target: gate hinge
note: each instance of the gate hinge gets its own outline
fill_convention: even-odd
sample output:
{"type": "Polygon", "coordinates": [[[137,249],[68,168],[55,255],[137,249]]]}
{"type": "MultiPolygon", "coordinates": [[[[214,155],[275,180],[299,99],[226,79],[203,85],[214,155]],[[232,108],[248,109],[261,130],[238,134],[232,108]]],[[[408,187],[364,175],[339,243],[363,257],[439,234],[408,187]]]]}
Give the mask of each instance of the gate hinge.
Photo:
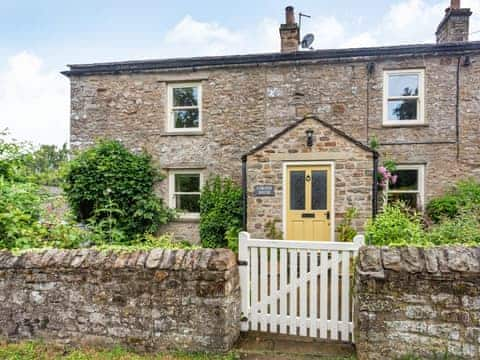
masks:
{"type": "Polygon", "coordinates": [[[242,260],[238,260],[237,263],[238,266],[248,266],[248,261],[242,260]]]}

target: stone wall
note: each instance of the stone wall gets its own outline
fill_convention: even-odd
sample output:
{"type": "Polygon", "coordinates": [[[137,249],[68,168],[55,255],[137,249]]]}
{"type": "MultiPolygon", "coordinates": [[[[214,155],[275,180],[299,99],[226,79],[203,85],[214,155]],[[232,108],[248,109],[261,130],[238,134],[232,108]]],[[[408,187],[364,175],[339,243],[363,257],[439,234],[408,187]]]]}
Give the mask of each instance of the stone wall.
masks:
{"type": "Polygon", "coordinates": [[[371,217],[372,213],[373,153],[346,139],[314,118],[309,117],[295,127],[264,147],[247,157],[247,215],[248,219],[247,228],[253,237],[262,238],[267,236],[265,226],[267,222],[278,219],[278,230],[283,231],[282,226],[284,195],[283,183],[284,179],[284,163],[302,161],[329,162],[333,164],[334,180],[334,206],[330,211],[335,214],[336,226],[342,220],[348,208],[355,207],[358,211],[357,215],[352,224],[360,231],[367,219],[371,217]],[[254,190],[256,185],[273,185],[275,190],[274,196],[268,197],[254,197],[254,190]],[[306,129],[313,129],[313,147],[306,146],[306,129]]]}
{"type": "Polygon", "coordinates": [[[206,249],[189,251],[156,249],[148,252],[142,251],[121,254],[108,251],[83,250],[53,250],[26,253],[20,256],[15,256],[8,252],[0,252],[0,335],[10,340],[35,339],[75,345],[96,345],[105,346],[119,344],[142,351],[154,351],[168,349],[179,349],[216,351],[229,350],[239,334],[240,301],[238,273],[235,255],[228,250],[214,250],[206,249]]]}
{"type": "MultiPolygon", "coordinates": [[[[146,148],[167,173],[171,168],[201,169],[206,176],[218,174],[231,176],[240,183],[241,175],[241,156],[308,113],[317,116],[365,144],[374,134],[379,140],[381,158],[394,159],[400,164],[425,164],[425,201],[438,195],[459,178],[480,173],[480,143],[478,133],[478,115],[480,107],[479,86],[480,63],[478,54],[471,53],[469,66],[462,66],[464,58],[456,56],[419,56],[411,55],[391,57],[318,60],[314,63],[276,64],[264,64],[223,68],[209,68],[175,71],[170,70],[108,75],[71,76],[71,146],[76,149],[86,147],[99,137],[119,139],[133,149],[146,148]],[[418,126],[390,127],[382,125],[383,107],[383,70],[406,69],[425,69],[425,124],[418,126]],[[202,132],[195,134],[174,134],[166,131],[167,85],[175,81],[194,81],[202,83],[202,132]],[[456,142],[456,98],[457,70],[459,74],[459,146],[456,142]],[[373,74],[368,73],[366,65],[371,62],[375,63],[373,74]]],[[[165,180],[158,191],[165,197],[169,197],[165,180]]]]}
{"type": "Polygon", "coordinates": [[[414,247],[396,248],[365,247],[360,250],[355,279],[356,325],[356,345],[359,359],[395,359],[401,356],[413,354],[422,358],[427,358],[447,352],[451,355],[467,359],[480,359],[480,248],[450,247],[427,248],[423,249],[414,247]]]}

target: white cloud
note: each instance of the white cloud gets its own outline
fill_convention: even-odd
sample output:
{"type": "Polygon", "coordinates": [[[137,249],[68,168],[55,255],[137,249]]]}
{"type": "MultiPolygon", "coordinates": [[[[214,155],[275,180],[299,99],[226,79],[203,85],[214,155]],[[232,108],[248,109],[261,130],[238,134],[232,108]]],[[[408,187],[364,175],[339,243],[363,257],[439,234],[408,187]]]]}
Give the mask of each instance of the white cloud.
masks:
{"type": "Polygon", "coordinates": [[[173,54],[172,56],[190,56],[207,55],[212,56],[216,55],[237,54],[255,52],[263,52],[276,51],[279,46],[278,23],[271,19],[267,18],[262,19],[258,25],[252,29],[246,29],[232,30],[227,27],[215,22],[201,22],[196,20],[187,14],[183,19],[178,22],[165,36],[164,42],[165,46],[164,53],[173,54]]]}
{"type": "MultiPolygon", "coordinates": [[[[444,10],[448,6],[448,2],[442,0],[430,5],[425,0],[405,0],[392,5],[374,32],[380,43],[384,44],[429,43],[435,42],[435,32],[444,14],[444,10]]],[[[470,32],[476,31],[475,25],[477,25],[477,29],[480,30],[480,0],[464,0],[461,7],[471,8],[473,13],[470,21],[471,25],[470,32]]],[[[479,34],[472,34],[469,39],[474,40],[480,38],[479,34]]]]}
{"type": "Polygon", "coordinates": [[[48,143],[61,144],[66,141],[68,136],[69,102],[68,80],[56,71],[46,71],[40,58],[28,52],[21,52],[9,58],[6,69],[0,73],[0,129],[8,128],[13,138],[30,141],[37,144],[42,143],[48,143]]]}

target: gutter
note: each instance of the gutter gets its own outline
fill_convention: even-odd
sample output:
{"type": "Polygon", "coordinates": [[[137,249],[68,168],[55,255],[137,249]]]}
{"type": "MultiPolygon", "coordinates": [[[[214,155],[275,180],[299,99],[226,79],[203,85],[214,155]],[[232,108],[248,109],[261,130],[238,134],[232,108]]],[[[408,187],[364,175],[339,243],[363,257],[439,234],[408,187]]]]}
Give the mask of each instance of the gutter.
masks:
{"type": "Polygon", "coordinates": [[[136,61],[131,61],[68,65],[70,69],[61,73],[68,77],[77,75],[110,74],[158,71],[193,71],[203,69],[237,66],[257,66],[269,64],[283,65],[304,63],[343,62],[362,61],[387,58],[419,56],[464,55],[468,53],[478,53],[480,49],[480,42],[433,44],[405,45],[398,46],[366,48],[344,49],[331,49],[311,51],[300,51],[292,53],[276,53],[241,55],[163,59],[136,61]]]}

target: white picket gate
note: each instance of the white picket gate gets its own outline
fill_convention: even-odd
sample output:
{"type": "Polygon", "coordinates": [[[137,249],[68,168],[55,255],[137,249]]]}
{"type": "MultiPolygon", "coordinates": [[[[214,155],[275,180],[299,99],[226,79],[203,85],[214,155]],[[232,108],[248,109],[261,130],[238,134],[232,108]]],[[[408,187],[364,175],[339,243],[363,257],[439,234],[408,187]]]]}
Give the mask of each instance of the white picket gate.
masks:
{"type": "Polygon", "coordinates": [[[364,237],[360,235],[356,237],[353,243],[335,242],[319,242],[251,239],[247,232],[241,232],[239,238],[239,253],[242,317],[242,331],[258,331],[353,342],[353,324],[352,317],[353,307],[351,293],[351,272],[353,261],[359,249],[364,243],[364,237]]]}

